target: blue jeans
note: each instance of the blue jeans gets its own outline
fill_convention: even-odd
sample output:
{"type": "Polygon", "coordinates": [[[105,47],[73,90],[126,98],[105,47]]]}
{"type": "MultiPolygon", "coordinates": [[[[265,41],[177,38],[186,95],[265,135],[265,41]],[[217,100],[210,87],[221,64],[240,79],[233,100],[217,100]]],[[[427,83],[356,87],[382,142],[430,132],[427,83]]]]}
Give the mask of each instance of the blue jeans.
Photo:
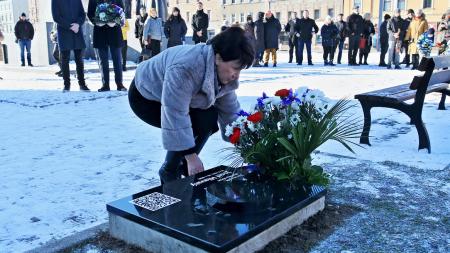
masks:
{"type": "Polygon", "coordinates": [[[25,48],[27,52],[27,58],[28,64],[31,64],[31,40],[29,39],[21,39],[20,41],[19,39],[20,52],[21,56],[21,60],[22,64],[25,64],[25,48]]]}
{"type": "Polygon", "coordinates": [[[342,54],[344,46],[345,39],[339,39],[336,44],[335,52],[337,47],[338,49],[338,63],[340,63],[342,58],[342,54]]]}
{"type": "Polygon", "coordinates": [[[312,63],[311,46],[311,40],[298,39],[297,58],[297,63],[302,63],[303,59],[303,54],[304,46],[306,45],[308,61],[308,63],[312,63]]]}
{"type": "Polygon", "coordinates": [[[100,65],[102,73],[102,82],[103,86],[105,86],[109,87],[110,80],[109,71],[109,57],[108,50],[111,54],[113,64],[115,76],[115,81],[117,85],[123,85],[122,54],[122,48],[120,47],[114,48],[116,47],[107,47],[103,48],[98,48],[98,53],[100,65]]]}

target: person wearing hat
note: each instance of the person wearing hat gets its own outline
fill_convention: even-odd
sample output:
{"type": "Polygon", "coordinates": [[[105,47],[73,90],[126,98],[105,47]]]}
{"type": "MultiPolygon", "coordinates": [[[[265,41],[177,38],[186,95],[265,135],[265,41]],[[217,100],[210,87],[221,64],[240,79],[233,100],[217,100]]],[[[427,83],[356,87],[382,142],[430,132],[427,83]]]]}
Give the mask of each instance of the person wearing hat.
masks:
{"type": "MultiPolygon", "coordinates": [[[[405,38],[403,36],[402,43],[402,50],[404,50],[405,54],[403,61],[402,60],[401,64],[406,64],[406,67],[409,67],[411,62],[411,58],[408,50],[409,46],[409,43],[403,39],[405,38]]],[[[415,13],[413,9],[409,9],[407,12],[407,16],[403,21],[403,25],[402,30],[405,35],[406,35],[406,31],[407,31],[412,20],[415,16],[415,13]]]]}
{"type": "Polygon", "coordinates": [[[349,38],[348,62],[349,66],[358,66],[357,61],[356,63],[356,58],[358,51],[360,42],[360,38],[363,36],[364,22],[363,18],[362,17],[359,13],[359,6],[355,5],[353,9],[353,13],[347,18],[347,26],[349,38]]]}
{"type": "Polygon", "coordinates": [[[413,20],[410,24],[405,37],[405,40],[409,42],[408,52],[409,51],[410,52],[412,59],[412,70],[414,70],[418,68],[420,60],[419,51],[419,49],[417,45],[417,42],[420,36],[426,32],[427,32],[428,28],[428,23],[426,19],[425,20],[425,15],[421,9],[417,10],[417,14],[413,20]]]}
{"type": "Polygon", "coordinates": [[[387,68],[389,69],[392,68],[393,63],[396,69],[400,69],[400,55],[401,41],[403,40],[404,34],[402,31],[403,24],[403,20],[400,15],[402,10],[398,9],[394,12],[394,17],[389,20],[388,24],[387,29],[389,36],[389,45],[388,64],[387,68]]]}
{"type": "Polygon", "coordinates": [[[21,66],[25,66],[25,48],[27,52],[27,60],[28,66],[34,66],[31,62],[31,42],[34,36],[34,30],[33,26],[26,17],[26,13],[22,13],[20,17],[18,22],[16,24],[14,29],[16,38],[16,40],[19,44],[20,48],[21,62],[21,66]]]}

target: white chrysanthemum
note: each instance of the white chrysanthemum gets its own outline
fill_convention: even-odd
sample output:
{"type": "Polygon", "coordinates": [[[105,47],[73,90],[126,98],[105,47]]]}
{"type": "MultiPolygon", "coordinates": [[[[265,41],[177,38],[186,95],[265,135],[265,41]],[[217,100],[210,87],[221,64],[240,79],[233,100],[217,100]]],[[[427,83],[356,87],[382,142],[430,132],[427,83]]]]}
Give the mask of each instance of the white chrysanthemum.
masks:
{"type": "Polygon", "coordinates": [[[319,90],[315,89],[317,90],[311,90],[307,93],[305,97],[305,101],[310,102],[320,101],[324,100],[325,97],[323,92],[319,90]]]}
{"type": "Polygon", "coordinates": [[[299,104],[297,102],[293,102],[291,105],[291,107],[294,111],[298,111],[300,108],[299,104]]]}
{"type": "Polygon", "coordinates": [[[306,87],[299,87],[296,91],[296,92],[299,98],[300,96],[300,98],[304,95],[305,95],[306,92],[307,94],[308,88],[306,87]]]}
{"type": "Polygon", "coordinates": [[[276,96],[272,97],[271,97],[265,100],[268,100],[268,102],[275,106],[279,105],[281,103],[281,99],[279,97],[276,96]]]}
{"type": "Polygon", "coordinates": [[[289,140],[293,138],[292,134],[288,134],[288,136],[287,136],[289,140]]]}
{"type": "Polygon", "coordinates": [[[243,126],[247,121],[247,117],[245,116],[239,116],[236,120],[235,122],[240,126],[243,126]]]}
{"type": "Polygon", "coordinates": [[[248,129],[252,132],[255,132],[257,130],[254,123],[250,122],[249,121],[247,125],[248,129]]]}
{"type": "Polygon", "coordinates": [[[277,125],[278,130],[281,130],[282,126],[282,122],[278,122],[277,125]]]}
{"type": "Polygon", "coordinates": [[[296,126],[300,121],[300,118],[298,114],[295,114],[291,116],[290,119],[290,123],[292,126],[296,126]]]}
{"type": "Polygon", "coordinates": [[[233,127],[231,125],[227,125],[225,129],[225,136],[229,137],[230,136],[233,134],[233,127]]]}

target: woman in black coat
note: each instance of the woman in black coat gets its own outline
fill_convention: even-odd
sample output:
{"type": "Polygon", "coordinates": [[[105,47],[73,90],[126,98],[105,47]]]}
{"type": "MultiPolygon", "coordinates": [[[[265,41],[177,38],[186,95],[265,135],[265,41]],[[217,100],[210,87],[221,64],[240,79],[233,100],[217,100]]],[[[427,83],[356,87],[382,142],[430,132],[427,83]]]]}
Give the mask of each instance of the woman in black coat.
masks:
{"type": "Polygon", "coordinates": [[[325,20],[325,24],[322,26],[321,31],[323,51],[324,66],[325,65],[335,66],[333,62],[334,58],[336,38],[338,36],[339,32],[338,28],[334,25],[330,16],[327,16],[325,20]]]}
{"type": "Polygon", "coordinates": [[[174,7],[172,12],[164,26],[164,31],[165,35],[168,40],[167,44],[167,48],[169,48],[175,46],[182,45],[182,41],[184,40],[187,30],[187,28],[186,24],[184,20],[180,15],[180,10],[176,7],[174,7]]]}
{"type": "Polygon", "coordinates": [[[363,28],[362,39],[366,39],[364,45],[361,45],[364,43],[360,43],[359,52],[359,64],[362,65],[368,65],[367,60],[369,54],[372,46],[372,37],[375,33],[374,25],[373,24],[370,19],[371,19],[371,17],[370,13],[365,13],[364,16],[363,28]],[[364,62],[362,62],[362,61],[364,57],[364,62]]]}
{"type": "Polygon", "coordinates": [[[83,34],[83,26],[86,16],[81,0],[52,0],[52,13],[53,19],[57,25],[57,44],[59,48],[59,53],[61,65],[61,70],[63,75],[64,83],[63,93],[70,90],[70,67],[69,69],[70,51],[74,51],[77,75],[80,90],[85,91],[89,91],[89,90],[85,83],[84,74],[83,51],[86,47],[86,46],[83,34]]]}
{"type": "Polygon", "coordinates": [[[98,5],[104,3],[114,4],[122,8],[124,7],[122,0],[89,0],[88,11],[88,17],[94,25],[93,34],[93,46],[97,49],[100,60],[100,64],[102,72],[102,87],[97,91],[102,92],[110,90],[109,81],[109,63],[108,50],[111,54],[114,68],[116,86],[118,91],[126,91],[126,89],[123,85],[122,60],[121,52],[123,45],[123,40],[121,26],[116,24],[116,25],[112,27],[107,24],[105,25],[97,24],[95,21],[95,12],[98,5]]]}

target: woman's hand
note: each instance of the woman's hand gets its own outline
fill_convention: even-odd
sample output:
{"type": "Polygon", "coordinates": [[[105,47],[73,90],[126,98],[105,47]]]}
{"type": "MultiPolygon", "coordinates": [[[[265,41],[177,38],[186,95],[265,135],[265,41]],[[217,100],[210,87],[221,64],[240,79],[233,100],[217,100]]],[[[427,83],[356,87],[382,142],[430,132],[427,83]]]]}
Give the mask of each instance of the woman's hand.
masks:
{"type": "Polygon", "coordinates": [[[187,162],[189,176],[191,176],[203,171],[204,171],[203,163],[202,162],[196,153],[195,153],[184,156],[187,162]]]}

